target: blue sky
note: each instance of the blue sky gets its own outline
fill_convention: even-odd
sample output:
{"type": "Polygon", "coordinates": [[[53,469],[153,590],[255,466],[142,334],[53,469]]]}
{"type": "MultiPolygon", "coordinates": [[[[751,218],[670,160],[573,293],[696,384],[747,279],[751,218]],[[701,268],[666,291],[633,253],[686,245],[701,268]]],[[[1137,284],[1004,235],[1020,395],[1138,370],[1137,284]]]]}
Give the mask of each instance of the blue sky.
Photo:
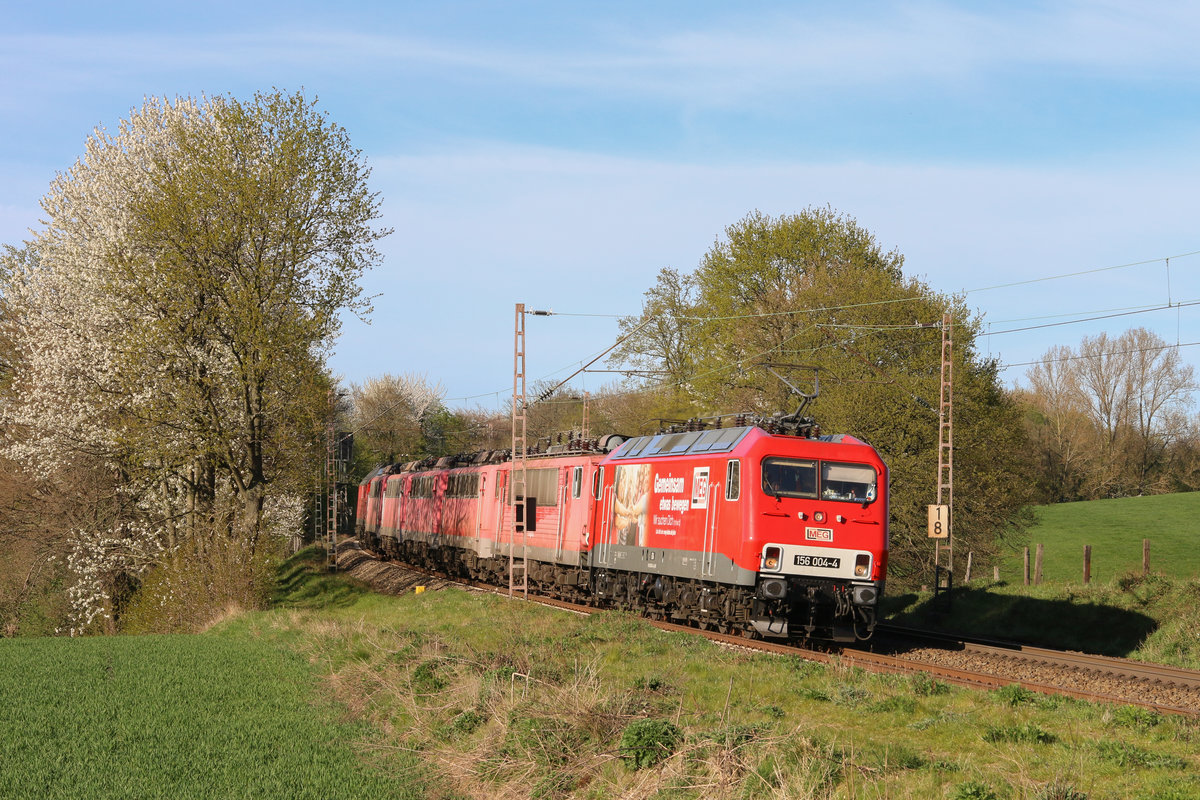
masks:
{"type": "MultiPolygon", "coordinates": [[[[513,303],[578,315],[528,321],[529,378],[561,378],[615,341],[615,314],[634,314],[661,266],[691,270],[726,227],[756,208],[775,216],[825,204],[853,216],[939,292],[963,292],[995,333],[981,340],[982,350],[1018,365],[1086,335],[1144,325],[1170,342],[1200,342],[1200,305],[1012,333],[999,331],[1200,299],[1200,254],[1196,198],[1200,169],[1200,7],[1185,3],[593,3],[205,3],[201,5],[56,3],[0,11],[0,242],[19,243],[38,222],[38,203],[55,173],[71,166],[95,125],[113,126],[147,95],[249,94],[258,89],[306,90],[366,154],[384,199],[385,261],[364,283],[377,305],[370,326],[348,319],[331,364],[349,382],[388,372],[418,372],[443,385],[451,405],[491,405],[511,390],[513,303]],[[1137,262],[1152,263],[999,289],[989,287],[1137,262]]],[[[575,385],[596,389],[612,376],[588,375],[575,385]]],[[[1004,376],[1017,382],[1026,368],[1015,365],[1004,376]]],[[[1194,364],[1200,346],[1182,350],[1194,364]]]]}

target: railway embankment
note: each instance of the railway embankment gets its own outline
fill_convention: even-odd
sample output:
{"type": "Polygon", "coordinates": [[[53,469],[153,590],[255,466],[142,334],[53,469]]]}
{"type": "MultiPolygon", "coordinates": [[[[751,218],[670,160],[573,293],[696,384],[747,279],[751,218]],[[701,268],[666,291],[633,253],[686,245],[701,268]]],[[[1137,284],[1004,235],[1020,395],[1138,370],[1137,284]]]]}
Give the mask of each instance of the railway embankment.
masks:
{"type": "MultiPolygon", "coordinates": [[[[1002,681],[993,690],[963,689],[926,674],[877,674],[850,666],[848,657],[823,664],[714,645],[691,634],[658,632],[641,620],[610,612],[583,618],[497,596],[451,589],[376,601],[411,620],[403,625],[407,666],[369,658],[337,683],[374,699],[363,707],[379,726],[440,767],[453,791],[479,796],[653,797],[658,791],[681,797],[889,796],[894,797],[1182,797],[1200,793],[1196,756],[1200,725],[1194,719],[1118,703],[1096,703],[1042,694],[1002,681]],[[392,686],[389,704],[371,687],[392,686]]],[[[352,575],[363,569],[344,562],[352,575]]],[[[428,576],[411,578],[427,586],[428,576]]]]}

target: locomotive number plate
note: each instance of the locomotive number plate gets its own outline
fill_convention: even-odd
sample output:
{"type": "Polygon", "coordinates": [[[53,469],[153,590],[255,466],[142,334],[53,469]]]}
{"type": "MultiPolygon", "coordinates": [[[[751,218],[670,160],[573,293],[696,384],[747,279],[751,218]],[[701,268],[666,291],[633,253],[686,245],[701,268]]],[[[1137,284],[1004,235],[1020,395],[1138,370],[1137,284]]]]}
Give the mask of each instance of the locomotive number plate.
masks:
{"type": "Polygon", "coordinates": [[[840,567],[840,557],[834,557],[805,555],[801,554],[794,557],[794,566],[812,567],[826,569],[836,569],[840,567]]]}

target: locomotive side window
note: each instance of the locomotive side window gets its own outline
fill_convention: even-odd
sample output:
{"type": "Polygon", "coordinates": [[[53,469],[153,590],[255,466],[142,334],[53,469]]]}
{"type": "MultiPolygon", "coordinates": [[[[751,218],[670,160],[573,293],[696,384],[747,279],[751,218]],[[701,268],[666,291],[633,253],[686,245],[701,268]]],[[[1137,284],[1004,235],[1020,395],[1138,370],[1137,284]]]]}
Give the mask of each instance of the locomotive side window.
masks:
{"type": "Polygon", "coordinates": [[[597,500],[601,499],[603,483],[603,467],[597,467],[593,474],[592,491],[593,498],[597,500]]]}
{"type": "Polygon", "coordinates": [[[434,495],[434,476],[421,476],[412,478],[410,496],[414,498],[432,498],[434,495]]]}
{"type": "Polygon", "coordinates": [[[554,506],[558,504],[559,472],[557,468],[544,468],[542,469],[527,469],[526,474],[526,497],[536,498],[539,507],[548,506],[554,506]]]}
{"type": "Polygon", "coordinates": [[[582,491],[583,471],[583,467],[574,467],[572,475],[572,489],[571,494],[572,498],[580,498],[582,491]]]}
{"type": "Polygon", "coordinates": [[[471,498],[477,496],[479,485],[479,473],[460,473],[449,475],[446,496],[453,498],[471,498]]]}
{"type": "Polygon", "coordinates": [[[762,488],[766,494],[777,497],[817,498],[817,465],[815,461],[784,458],[766,458],[762,463],[762,488]]]}
{"type": "Polygon", "coordinates": [[[727,462],[727,470],[725,486],[725,494],[726,500],[735,501],[739,499],[740,495],[740,461],[736,459],[732,459],[727,462]]]}
{"type": "Polygon", "coordinates": [[[843,463],[823,462],[821,472],[822,499],[867,503],[873,501],[877,495],[876,483],[877,477],[874,469],[868,465],[843,463]]]}

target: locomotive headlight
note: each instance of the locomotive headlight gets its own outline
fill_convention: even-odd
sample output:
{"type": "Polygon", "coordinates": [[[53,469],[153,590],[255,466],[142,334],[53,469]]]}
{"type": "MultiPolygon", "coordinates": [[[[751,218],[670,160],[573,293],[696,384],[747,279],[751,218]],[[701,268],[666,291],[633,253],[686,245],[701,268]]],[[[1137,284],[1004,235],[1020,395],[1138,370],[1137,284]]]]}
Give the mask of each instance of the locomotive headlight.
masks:
{"type": "Polygon", "coordinates": [[[865,577],[868,573],[870,558],[869,554],[862,553],[856,556],[854,571],[855,577],[865,577]]]}
{"type": "Polygon", "coordinates": [[[814,522],[821,523],[825,521],[825,513],[822,511],[815,511],[813,515],[814,522]]]}
{"type": "Polygon", "coordinates": [[[776,546],[768,546],[763,553],[763,569],[768,570],[775,570],[779,568],[781,557],[781,548],[776,546]]]}

